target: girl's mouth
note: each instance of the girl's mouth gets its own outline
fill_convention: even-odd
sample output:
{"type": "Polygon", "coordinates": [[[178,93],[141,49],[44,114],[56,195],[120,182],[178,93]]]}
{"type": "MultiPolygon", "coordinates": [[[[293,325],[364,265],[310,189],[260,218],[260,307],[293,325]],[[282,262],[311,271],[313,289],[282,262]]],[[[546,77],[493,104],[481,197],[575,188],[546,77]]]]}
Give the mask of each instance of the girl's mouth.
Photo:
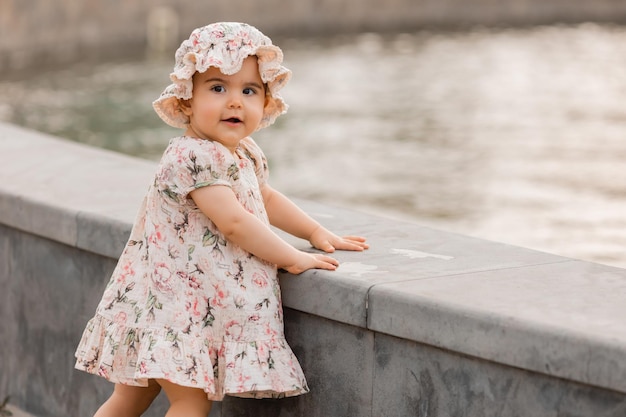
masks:
{"type": "Polygon", "coordinates": [[[242,122],[239,118],[233,117],[232,118],[224,119],[225,122],[232,123],[240,123],[242,122]]]}

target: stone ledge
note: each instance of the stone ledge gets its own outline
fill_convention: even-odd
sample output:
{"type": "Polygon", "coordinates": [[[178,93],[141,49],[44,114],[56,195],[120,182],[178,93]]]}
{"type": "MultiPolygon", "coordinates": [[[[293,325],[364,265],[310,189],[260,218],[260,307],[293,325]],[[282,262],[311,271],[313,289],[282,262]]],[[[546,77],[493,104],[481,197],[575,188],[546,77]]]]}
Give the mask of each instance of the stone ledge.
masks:
{"type": "MultiPolygon", "coordinates": [[[[530,250],[436,230],[308,201],[296,201],[301,207],[337,233],[358,233],[368,237],[372,246],[366,253],[339,252],[334,255],[343,263],[336,272],[308,271],[300,276],[281,275],[285,306],[322,317],[511,366],[626,393],[626,328],[622,322],[626,309],[626,270],[579,261],[530,250]]],[[[154,163],[78,144],[0,123],[0,175],[11,180],[0,183],[0,223],[111,258],[116,258],[121,251],[137,209],[155,167],[154,163]]],[[[307,250],[308,244],[298,239],[285,237],[296,246],[307,250]]]]}
{"type": "Polygon", "coordinates": [[[156,166],[153,162],[65,140],[0,122],[0,174],[9,180],[0,184],[0,222],[25,231],[105,256],[116,257],[120,254],[141,201],[156,166]],[[112,236],[117,240],[112,243],[101,236],[112,236]]]}
{"type": "Polygon", "coordinates": [[[626,393],[626,327],[623,322],[626,281],[626,270],[575,260],[561,262],[516,268],[477,272],[409,282],[377,285],[370,291],[369,329],[517,367],[626,393]]]}

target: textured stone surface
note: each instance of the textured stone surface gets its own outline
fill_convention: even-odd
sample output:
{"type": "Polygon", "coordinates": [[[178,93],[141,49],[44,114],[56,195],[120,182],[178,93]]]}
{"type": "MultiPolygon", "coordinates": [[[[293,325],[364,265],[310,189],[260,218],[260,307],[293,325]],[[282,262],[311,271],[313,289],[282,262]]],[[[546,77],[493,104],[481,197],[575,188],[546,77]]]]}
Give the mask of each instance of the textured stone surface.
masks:
{"type": "MultiPolygon", "coordinates": [[[[448,416],[625,416],[626,378],[626,303],[626,271],[394,221],[305,201],[297,202],[326,226],[342,234],[357,231],[369,237],[372,248],[364,253],[336,252],[342,266],[335,272],[309,271],[297,277],[282,274],[287,336],[305,370],[312,392],[301,397],[263,402],[230,398],[214,407],[211,416],[388,416],[413,415],[448,416]]],[[[39,417],[67,415],[91,415],[113,387],[101,378],[75,371],[73,354],[87,319],[91,317],[122,247],[154,168],[152,163],[63,141],[0,123],[0,177],[12,180],[0,182],[0,328],[0,393],[12,394],[14,405],[39,417]]],[[[162,416],[168,404],[162,394],[146,416],[162,416]]],[[[307,250],[308,243],[290,238],[295,246],[307,250]]]]}
{"type": "Polygon", "coordinates": [[[71,142],[0,122],[1,173],[3,178],[12,178],[0,185],[0,223],[9,224],[13,227],[73,246],[77,246],[92,252],[112,257],[119,257],[133,221],[156,165],[152,162],[71,142]]]}
{"type": "Polygon", "coordinates": [[[445,417],[455,416],[472,417],[545,417],[553,416],[584,417],[620,417],[626,415],[626,396],[622,393],[605,390],[511,367],[502,366],[494,363],[417,343],[376,333],[375,341],[375,371],[372,416],[381,417],[412,416],[445,417]]]}
{"type": "Polygon", "coordinates": [[[0,286],[8,290],[2,292],[3,320],[6,326],[2,331],[2,348],[0,352],[0,392],[10,395],[15,404],[23,407],[28,400],[28,411],[36,415],[63,415],[68,410],[76,410],[77,402],[85,402],[97,397],[93,396],[95,380],[83,380],[79,374],[73,370],[73,353],[87,318],[88,311],[94,308],[98,295],[106,282],[101,278],[112,271],[113,261],[99,259],[94,255],[87,253],[78,254],[70,247],[0,226],[0,236],[7,241],[11,249],[9,254],[3,253],[3,258],[11,265],[7,274],[0,275],[0,286]],[[85,392],[74,396],[73,392],[85,392]]]}
{"type": "Polygon", "coordinates": [[[377,285],[370,293],[369,328],[375,331],[387,333],[513,366],[626,392],[626,327],[623,322],[626,294],[626,270],[580,261],[565,261],[550,264],[453,275],[400,283],[377,285]]]}
{"type": "MultiPolygon", "coordinates": [[[[309,271],[297,277],[285,275],[281,282],[285,291],[285,301],[290,307],[354,325],[366,327],[368,297],[373,288],[385,283],[396,283],[401,288],[405,282],[459,274],[562,262],[567,259],[554,255],[422,227],[418,225],[358,214],[335,207],[318,207],[309,202],[302,202],[303,206],[319,221],[341,234],[357,231],[366,236],[373,243],[368,251],[363,253],[337,252],[333,254],[342,264],[336,272],[318,271],[309,271]]],[[[283,235],[282,236],[297,247],[304,249],[308,248],[308,243],[283,235]]]]}
{"type": "Polygon", "coordinates": [[[11,402],[37,416],[92,415],[112,390],[112,385],[101,378],[74,370],[74,352],[86,323],[92,315],[115,264],[114,260],[74,249],[66,245],[18,232],[0,224],[0,248],[3,255],[1,265],[11,265],[0,272],[0,287],[7,290],[0,292],[0,302],[2,317],[0,328],[2,347],[0,351],[0,393],[11,396],[11,402]]]}

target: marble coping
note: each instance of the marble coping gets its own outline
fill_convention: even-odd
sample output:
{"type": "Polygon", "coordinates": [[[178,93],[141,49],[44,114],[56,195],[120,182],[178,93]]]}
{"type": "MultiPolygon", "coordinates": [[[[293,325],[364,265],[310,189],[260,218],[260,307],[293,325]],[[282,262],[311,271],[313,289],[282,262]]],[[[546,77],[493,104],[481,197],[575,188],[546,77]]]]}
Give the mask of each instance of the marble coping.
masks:
{"type": "MultiPolygon", "coordinates": [[[[442,231],[310,201],[294,200],[306,211],[323,224],[340,234],[360,234],[368,237],[371,247],[367,252],[335,252],[341,268],[333,272],[314,270],[299,275],[281,274],[284,306],[337,321],[490,361],[626,393],[626,270],[442,231]]],[[[143,195],[155,169],[155,163],[53,137],[0,122],[0,223],[87,251],[114,258],[120,255],[143,195]]],[[[311,250],[308,243],[281,233],[284,238],[300,249],[311,250]]]]}

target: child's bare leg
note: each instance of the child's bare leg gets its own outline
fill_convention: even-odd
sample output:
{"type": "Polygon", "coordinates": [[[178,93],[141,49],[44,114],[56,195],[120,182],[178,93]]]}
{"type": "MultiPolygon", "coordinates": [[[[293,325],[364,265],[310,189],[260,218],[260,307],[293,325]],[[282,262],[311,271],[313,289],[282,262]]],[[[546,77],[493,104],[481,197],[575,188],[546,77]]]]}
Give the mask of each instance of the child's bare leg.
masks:
{"type": "Polygon", "coordinates": [[[114,392],[106,402],[99,408],[94,417],[138,417],[145,412],[159,393],[162,388],[157,384],[155,380],[149,380],[148,387],[131,386],[120,384],[115,384],[114,392]]]}
{"type": "Polygon", "coordinates": [[[202,389],[182,386],[172,383],[166,380],[156,380],[165,392],[170,403],[170,408],[164,417],[207,417],[211,409],[212,401],[208,400],[207,395],[202,389]]]}

